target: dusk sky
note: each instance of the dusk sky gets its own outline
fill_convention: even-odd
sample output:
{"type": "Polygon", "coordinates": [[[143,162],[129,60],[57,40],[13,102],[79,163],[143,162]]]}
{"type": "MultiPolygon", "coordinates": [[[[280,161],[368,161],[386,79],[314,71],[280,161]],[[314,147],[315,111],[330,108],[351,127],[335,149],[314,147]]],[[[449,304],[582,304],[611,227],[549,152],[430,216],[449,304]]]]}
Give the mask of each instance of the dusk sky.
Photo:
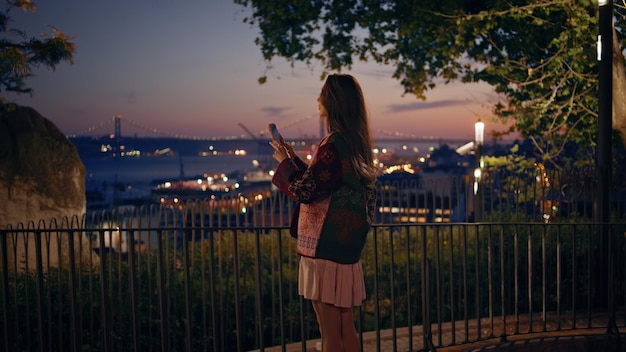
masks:
{"type": "MultiPolygon", "coordinates": [[[[29,37],[52,31],[45,25],[52,25],[72,37],[77,46],[74,66],[62,62],[55,71],[40,68],[26,84],[34,89],[34,96],[2,94],[18,104],[31,106],[53,122],[67,135],[78,134],[84,135],[113,133],[112,116],[122,114],[122,135],[207,137],[248,136],[238,124],[242,123],[255,134],[259,134],[271,122],[275,122],[285,137],[319,136],[319,120],[316,100],[322,85],[320,64],[311,68],[299,63],[293,69],[281,58],[272,63],[267,84],[259,85],[256,80],[264,74],[267,65],[254,41],[259,31],[242,21],[249,11],[227,0],[212,1],[194,0],[179,2],[161,0],[145,1],[81,1],[57,0],[37,2],[38,10],[34,13],[11,12],[15,28],[24,29],[29,37]]],[[[408,135],[473,140],[473,124],[481,115],[486,124],[486,131],[503,128],[490,123],[490,107],[497,99],[490,88],[482,85],[442,84],[428,93],[426,102],[409,95],[404,96],[400,83],[391,77],[394,67],[359,63],[350,71],[361,83],[370,113],[371,125],[375,138],[388,137],[385,131],[398,132],[408,135]]]]}

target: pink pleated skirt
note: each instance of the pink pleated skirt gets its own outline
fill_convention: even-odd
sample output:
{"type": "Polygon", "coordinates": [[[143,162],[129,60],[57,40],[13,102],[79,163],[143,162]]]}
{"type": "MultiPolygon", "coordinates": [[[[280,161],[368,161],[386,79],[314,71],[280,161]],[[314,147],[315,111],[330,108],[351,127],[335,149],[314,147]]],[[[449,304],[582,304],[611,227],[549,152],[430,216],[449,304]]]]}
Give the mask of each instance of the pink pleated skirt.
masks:
{"type": "Polygon", "coordinates": [[[329,260],[305,257],[301,257],[299,267],[299,294],[305,298],[311,300],[321,301],[338,307],[347,308],[361,305],[366,296],[363,271],[360,261],[353,264],[340,264],[329,260]]]}

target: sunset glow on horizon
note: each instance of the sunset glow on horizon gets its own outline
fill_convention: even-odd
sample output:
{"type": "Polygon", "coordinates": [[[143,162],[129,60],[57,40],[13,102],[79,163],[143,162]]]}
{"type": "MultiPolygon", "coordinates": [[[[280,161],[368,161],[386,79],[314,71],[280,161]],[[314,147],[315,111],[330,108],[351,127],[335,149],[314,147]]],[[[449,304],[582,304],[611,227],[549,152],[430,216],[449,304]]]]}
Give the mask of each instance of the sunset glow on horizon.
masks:
{"type": "MultiPolygon", "coordinates": [[[[10,101],[32,107],[55,124],[67,135],[107,134],[114,130],[108,122],[119,113],[124,121],[124,134],[153,137],[161,136],[208,137],[249,137],[240,123],[255,134],[262,134],[269,123],[274,121],[286,138],[319,136],[319,119],[316,100],[322,85],[319,66],[308,67],[299,63],[292,67],[283,60],[272,62],[272,69],[267,71],[259,49],[254,43],[258,30],[242,22],[246,9],[227,1],[217,3],[196,0],[173,5],[165,2],[74,2],[61,0],[39,3],[36,13],[11,13],[14,18],[13,27],[26,30],[28,37],[52,31],[45,25],[52,25],[72,37],[77,46],[74,65],[61,63],[54,72],[41,69],[25,83],[34,89],[34,96],[3,94],[10,101]],[[268,83],[259,86],[257,79],[267,73],[268,83]]],[[[490,86],[474,84],[442,84],[426,94],[428,99],[422,102],[413,96],[404,96],[400,82],[392,78],[393,67],[359,62],[348,73],[354,75],[360,82],[364,91],[375,138],[397,136],[473,139],[474,124],[479,118],[486,123],[486,132],[505,128],[492,123],[491,109],[497,98],[490,86]]]]}

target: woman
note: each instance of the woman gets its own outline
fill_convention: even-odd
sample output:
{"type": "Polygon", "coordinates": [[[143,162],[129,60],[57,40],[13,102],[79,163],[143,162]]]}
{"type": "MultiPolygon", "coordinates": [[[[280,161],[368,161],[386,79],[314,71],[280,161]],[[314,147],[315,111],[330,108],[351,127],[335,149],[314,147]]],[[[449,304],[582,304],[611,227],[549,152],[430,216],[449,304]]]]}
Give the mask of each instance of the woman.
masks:
{"type": "Polygon", "coordinates": [[[317,317],[324,352],[345,351],[361,351],[351,307],[360,306],[366,294],[360,257],[375,209],[375,192],[374,183],[379,172],[374,163],[372,145],[363,93],[357,80],[349,75],[329,75],[318,99],[320,117],[326,118],[328,135],[321,140],[314,157],[308,166],[297,156],[290,145],[274,138],[270,143],[275,150],[274,158],[280,163],[272,181],[280,190],[298,203],[291,224],[291,234],[298,238],[297,249],[300,255],[299,276],[299,294],[311,301],[317,317]]]}

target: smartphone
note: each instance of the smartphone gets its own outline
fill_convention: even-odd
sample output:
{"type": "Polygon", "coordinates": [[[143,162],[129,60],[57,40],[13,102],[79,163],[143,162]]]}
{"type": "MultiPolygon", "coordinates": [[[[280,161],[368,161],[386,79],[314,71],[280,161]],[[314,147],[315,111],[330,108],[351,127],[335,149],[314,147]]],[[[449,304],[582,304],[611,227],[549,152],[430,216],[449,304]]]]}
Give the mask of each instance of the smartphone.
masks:
{"type": "Polygon", "coordinates": [[[270,123],[268,126],[269,131],[273,139],[277,140],[284,143],[284,140],[282,136],[279,132],[275,124],[274,123],[270,123]]]}

